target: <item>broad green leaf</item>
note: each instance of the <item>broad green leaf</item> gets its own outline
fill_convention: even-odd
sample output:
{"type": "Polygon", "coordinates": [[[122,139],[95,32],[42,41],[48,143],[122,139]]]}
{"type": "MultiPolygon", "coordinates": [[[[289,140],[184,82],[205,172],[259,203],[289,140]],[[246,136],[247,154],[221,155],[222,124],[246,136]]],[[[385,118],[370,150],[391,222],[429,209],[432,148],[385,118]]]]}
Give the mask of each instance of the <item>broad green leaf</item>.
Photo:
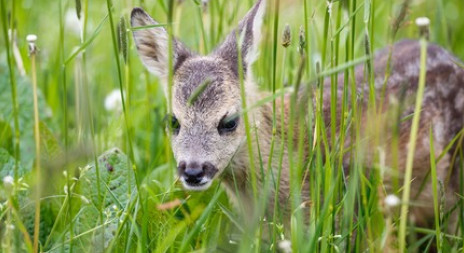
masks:
{"type": "Polygon", "coordinates": [[[131,164],[127,156],[118,149],[115,148],[104,153],[97,159],[98,164],[92,163],[83,168],[79,177],[79,182],[80,194],[91,202],[87,205],[84,202],[76,219],[74,230],[74,235],[78,237],[76,245],[81,250],[90,250],[98,252],[103,252],[109,245],[113,239],[122,218],[122,214],[129,211],[127,209],[136,192],[135,187],[135,179],[131,164]]]}
{"type": "MultiPolygon", "coordinates": [[[[33,100],[32,85],[28,78],[21,76],[17,76],[17,101],[19,110],[18,115],[20,135],[20,143],[21,163],[29,171],[35,158],[35,148],[33,128],[34,124],[33,100]]],[[[6,72],[6,68],[0,62],[0,90],[0,120],[10,125],[12,133],[14,131],[13,114],[13,110],[10,85],[2,85],[10,83],[8,72],[6,72]]],[[[51,112],[45,101],[42,92],[38,89],[38,97],[39,115],[44,125],[51,117],[51,112]]]]}

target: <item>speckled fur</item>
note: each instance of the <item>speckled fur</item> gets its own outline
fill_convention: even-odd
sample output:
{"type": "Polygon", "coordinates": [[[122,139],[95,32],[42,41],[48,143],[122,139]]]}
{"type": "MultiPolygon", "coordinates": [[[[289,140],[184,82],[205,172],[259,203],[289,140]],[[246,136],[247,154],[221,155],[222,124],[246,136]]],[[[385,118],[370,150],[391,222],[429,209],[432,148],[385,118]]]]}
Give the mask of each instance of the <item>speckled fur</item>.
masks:
{"type": "MultiPolygon", "coordinates": [[[[212,163],[218,168],[219,172],[214,179],[221,178],[232,201],[241,200],[246,213],[252,211],[252,196],[250,186],[250,163],[243,120],[241,120],[236,131],[222,136],[218,135],[217,126],[222,118],[240,112],[242,105],[238,69],[237,34],[243,36],[241,50],[248,106],[253,104],[268,94],[259,92],[251,74],[251,65],[254,60],[259,39],[259,28],[264,10],[265,1],[260,0],[239,25],[214,52],[207,56],[199,56],[189,51],[179,42],[175,41],[174,66],[175,64],[172,112],[179,120],[181,129],[178,135],[172,137],[172,147],[176,160],[195,159],[212,163]],[[191,106],[187,104],[188,99],[197,87],[206,81],[210,82],[204,91],[191,106]]],[[[377,147],[367,147],[364,164],[367,168],[374,165],[372,159],[378,150],[384,150],[386,168],[398,165],[400,182],[404,171],[411,124],[411,120],[400,120],[414,112],[414,105],[419,76],[420,47],[417,41],[405,40],[377,53],[373,61],[375,72],[375,87],[379,96],[384,85],[387,60],[391,49],[391,74],[386,83],[385,90],[385,98],[376,97],[377,102],[384,101],[382,113],[373,119],[366,116],[368,89],[364,66],[358,66],[355,71],[355,77],[357,88],[357,103],[362,116],[360,124],[363,136],[369,138],[371,128],[382,130],[382,134],[377,147]],[[393,164],[391,141],[393,129],[397,129],[399,138],[397,163],[393,164]],[[396,115],[397,122],[391,120],[391,115],[396,115]]],[[[464,127],[464,70],[454,63],[458,60],[441,47],[429,43],[428,48],[426,86],[414,162],[412,189],[411,196],[416,196],[420,185],[430,167],[429,160],[429,130],[432,126],[436,156],[440,154],[457,133],[464,127]]],[[[167,72],[166,54],[161,49],[166,49],[167,34],[162,27],[134,32],[134,36],[140,56],[147,68],[164,80],[167,72]]],[[[272,104],[266,104],[248,113],[251,119],[252,127],[257,129],[257,139],[253,140],[255,153],[259,142],[260,155],[264,168],[268,168],[269,156],[274,156],[272,170],[277,170],[280,150],[276,149],[275,154],[270,154],[270,146],[272,131],[272,104]]],[[[457,201],[454,192],[458,189],[458,167],[451,165],[451,155],[457,147],[453,147],[437,164],[438,179],[445,182],[447,208],[457,201]]],[[[411,213],[418,224],[427,226],[433,219],[432,196],[431,185],[427,183],[423,192],[412,200],[418,204],[411,208],[411,213]]],[[[283,168],[279,191],[279,202],[281,206],[288,207],[290,177],[289,160],[293,156],[284,149],[283,168]]],[[[324,81],[324,94],[323,113],[328,130],[330,127],[330,79],[324,81]]],[[[154,24],[153,20],[140,9],[134,9],[132,16],[132,26],[154,24]]],[[[286,128],[289,118],[289,95],[282,99],[277,99],[277,115],[284,114],[286,128]]],[[[340,106],[344,77],[341,73],[338,78],[338,102],[337,110],[339,119],[340,106]]],[[[394,175],[391,169],[386,169],[384,182],[388,192],[394,175]]],[[[278,119],[276,146],[280,146],[281,125],[278,119]]],[[[302,191],[303,200],[308,200],[309,189],[306,183],[302,191]]],[[[308,95],[300,94],[300,102],[306,102],[308,95]]],[[[262,186],[261,173],[256,174],[260,188],[262,186]]],[[[345,167],[349,166],[350,162],[348,154],[344,160],[345,167]]],[[[349,145],[351,141],[348,136],[345,145],[349,145]]],[[[255,168],[260,168],[257,160],[255,168]]]]}

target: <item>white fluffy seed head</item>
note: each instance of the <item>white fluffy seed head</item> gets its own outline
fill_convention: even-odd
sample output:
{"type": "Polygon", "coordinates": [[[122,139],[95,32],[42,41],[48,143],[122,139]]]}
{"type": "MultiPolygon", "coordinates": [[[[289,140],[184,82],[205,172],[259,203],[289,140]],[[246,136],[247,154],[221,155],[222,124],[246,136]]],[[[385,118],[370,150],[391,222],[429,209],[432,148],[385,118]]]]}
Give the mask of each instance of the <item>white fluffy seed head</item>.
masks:
{"type": "Polygon", "coordinates": [[[29,43],[33,43],[37,41],[37,35],[33,34],[28,34],[30,35],[27,35],[26,39],[29,43]]]}
{"type": "Polygon", "coordinates": [[[426,17],[420,17],[416,18],[415,22],[418,27],[425,27],[430,25],[430,19],[426,17]]]}

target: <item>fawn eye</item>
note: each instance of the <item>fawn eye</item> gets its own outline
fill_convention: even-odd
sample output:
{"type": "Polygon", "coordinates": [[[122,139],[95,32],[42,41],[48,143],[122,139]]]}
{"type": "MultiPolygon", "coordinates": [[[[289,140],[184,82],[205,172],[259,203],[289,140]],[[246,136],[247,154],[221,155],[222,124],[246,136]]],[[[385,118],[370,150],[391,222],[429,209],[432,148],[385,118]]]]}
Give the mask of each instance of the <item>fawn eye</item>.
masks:
{"type": "Polygon", "coordinates": [[[174,134],[178,134],[180,130],[180,124],[177,118],[173,115],[166,115],[165,119],[164,120],[167,130],[168,129],[172,130],[174,134]]]}
{"type": "Polygon", "coordinates": [[[231,132],[235,131],[239,123],[239,118],[238,116],[232,117],[227,117],[225,116],[220,122],[218,128],[219,135],[220,134],[222,134],[231,132]]]}

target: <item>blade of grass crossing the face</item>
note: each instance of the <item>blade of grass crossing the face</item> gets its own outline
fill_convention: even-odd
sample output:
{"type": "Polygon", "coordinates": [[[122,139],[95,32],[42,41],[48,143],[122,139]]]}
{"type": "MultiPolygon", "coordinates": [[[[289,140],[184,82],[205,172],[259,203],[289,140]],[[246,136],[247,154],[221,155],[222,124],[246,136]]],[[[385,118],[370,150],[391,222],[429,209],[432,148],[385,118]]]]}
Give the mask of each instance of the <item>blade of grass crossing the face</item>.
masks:
{"type": "MultiPolygon", "coordinates": [[[[411,183],[415,149],[418,130],[420,117],[420,113],[415,113],[412,124],[408,150],[406,168],[403,186],[403,192],[401,208],[399,231],[399,248],[400,252],[404,252],[406,249],[406,227],[408,219],[408,215],[410,194],[411,183]]],[[[417,95],[416,99],[415,112],[419,112],[421,109],[423,99],[425,84],[426,70],[427,48],[427,42],[425,38],[422,38],[420,41],[421,50],[420,59],[420,72],[418,88],[417,95]]]]}
{"type": "Polygon", "coordinates": [[[196,87],[190,96],[187,101],[187,105],[190,106],[192,106],[198,98],[212,82],[212,80],[210,79],[206,79],[206,80],[196,87]]]}

